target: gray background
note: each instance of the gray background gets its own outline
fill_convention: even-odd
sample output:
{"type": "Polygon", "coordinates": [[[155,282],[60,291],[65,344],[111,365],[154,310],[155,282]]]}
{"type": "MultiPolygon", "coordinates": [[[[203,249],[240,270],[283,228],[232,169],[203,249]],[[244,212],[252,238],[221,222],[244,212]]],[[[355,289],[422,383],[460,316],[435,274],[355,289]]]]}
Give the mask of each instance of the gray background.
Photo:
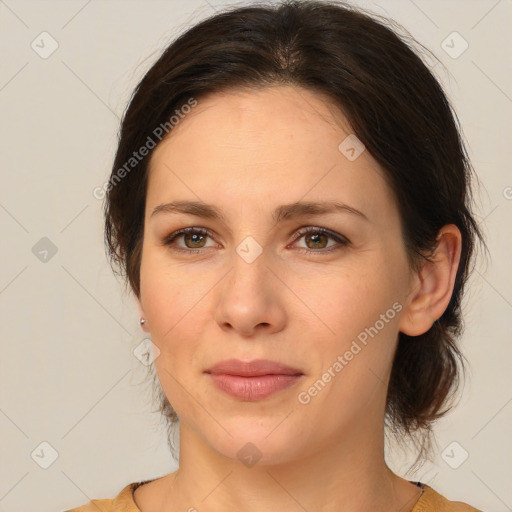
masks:
{"type": "MultiPolygon", "coordinates": [[[[115,149],[119,119],[136,83],[170,40],[195,22],[227,4],[212,1],[40,1],[0,0],[0,41],[2,64],[0,71],[1,159],[0,220],[3,255],[0,271],[1,352],[0,363],[0,511],[55,512],[85,503],[92,498],[112,498],[131,481],[154,478],[175,470],[176,463],[169,454],[159,416],[151,411],[149,384],[145,383],[146,368],[132,353],[144,338],[134,302],[111,272],[103,252],[102,203],[93,196],[93,190],[107,180],[115,149]],[[59,47],[47,56],[54,43],[59,47]]],[[[437,426],[438,447],[435,460],[408,477],[426,482],[451,499],[463,500],[487,511],[512,510],[511,463],[512,388],[510,375],[512,298],[510,273],[512,193],[510,134],[512,84],[510,64],[512,4],[510,0],[453,1],[379,1],[354,3],[398,21],[443,61],[434,67],[458,113],[482,187],[477,191],[477,217],[487,234],[492,260],[478,262],[465,303],[466,330],[461,343],[472,369],[458,408],[437,426]]],[[[411,460],[395,454],[390,461],[400,474],[411,460]]]]}

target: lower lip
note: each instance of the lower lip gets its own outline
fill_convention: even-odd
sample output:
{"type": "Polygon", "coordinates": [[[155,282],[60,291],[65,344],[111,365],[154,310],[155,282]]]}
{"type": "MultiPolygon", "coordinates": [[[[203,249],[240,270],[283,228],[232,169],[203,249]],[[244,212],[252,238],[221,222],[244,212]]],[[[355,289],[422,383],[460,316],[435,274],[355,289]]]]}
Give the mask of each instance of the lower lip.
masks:
{"type": "Polygon", "coordinates": [[[277,392],[294,385],[303,375],[274,375],[276,374],[248,377],[237,376],[224,374],[210,374],[215,385],[223,391],[236,398],[246,401],[256,401],[264,399],[277,392]]]}

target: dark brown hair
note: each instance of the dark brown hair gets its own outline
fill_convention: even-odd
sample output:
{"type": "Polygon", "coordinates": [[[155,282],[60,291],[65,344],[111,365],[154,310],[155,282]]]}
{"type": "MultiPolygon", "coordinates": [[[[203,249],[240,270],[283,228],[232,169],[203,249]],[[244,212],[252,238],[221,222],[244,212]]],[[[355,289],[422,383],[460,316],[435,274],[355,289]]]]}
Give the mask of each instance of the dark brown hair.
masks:
{"type": "MultiPolygon", "coordinates": [[[[387,396],[386,422],[388,429],[399,438],[421,433],[420,455],[429,446],[432,424],[448,410],[464,366],[456,341],[462,332],[461,300],[477,238],[485,245],[472,211],[471,181],[473,174],[455,115],[439,83],[414,49],[414,40],[390,29],[392,22],[368,15],[341,2],[304,0],[230,8],[196,24],[167,47],[136,88],[122,121],[117,152],[106,193],[105,214],[105,239],[112,267],[118,267],[136,295],[140,294],[140,269],[149,153],[119,179],[119,171],[139,148],[144,146],[157,127],[169,122],[170,117],[192,98],[199,100],[207,94],[234,89],[292,84],[320,94],[342,110],[354,132],[381,167],[396,197],[401,219],[405,245],[411,267],[416,269],[433,254],[440,227],[454,223],[462,233],[462,251],[451,301],[443,314],[424,335],[413,337],[400,333],[387,396]]],[[[178,418],[160,388],[161,410],[170,425],[178,418]]]]}

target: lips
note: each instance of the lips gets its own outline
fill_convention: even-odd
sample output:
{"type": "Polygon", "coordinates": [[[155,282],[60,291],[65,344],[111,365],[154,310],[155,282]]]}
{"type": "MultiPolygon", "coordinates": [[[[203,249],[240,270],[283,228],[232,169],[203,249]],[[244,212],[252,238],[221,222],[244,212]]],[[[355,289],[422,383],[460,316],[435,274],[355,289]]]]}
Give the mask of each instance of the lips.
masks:
{"type": "Polygon", "coordinates": [[[222,391],[235,398],[245,401],[254,401],[261,400],[270,396],[297,383],[304,375],[300,370],[281,363],[268,360],[258,360],[247,362],[231,359],[218,363],[205,372],[209,375],[215,385],[222,391]]]}
{"type": "Polygon", "coordinates": [[[246,362],[235,359],[231,359],[229,360],[221,361],[205,372],[212,374],[220,374],[249,377],[268,375],[302,375],[302,372],[298,369],[276,362],[269,360],[257,360],[246,362]]]}

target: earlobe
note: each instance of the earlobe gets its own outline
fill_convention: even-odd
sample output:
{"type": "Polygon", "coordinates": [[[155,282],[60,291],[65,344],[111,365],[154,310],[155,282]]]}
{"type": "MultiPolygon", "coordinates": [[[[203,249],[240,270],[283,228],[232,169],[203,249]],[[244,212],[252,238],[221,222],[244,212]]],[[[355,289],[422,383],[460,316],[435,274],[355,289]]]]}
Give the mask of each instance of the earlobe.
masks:
{"type": "Polygon", "coordinates": [[[139,314],[139,320],[142,331],[149,332],[148,324],[147,320],[145,316],[144,309],[142,304],[140,298],[136,297],[137,307],[139,314]]]}
{"type": "Polygon", "coordinates": [[[431,262],[426,261],[415,275],[412,281],[409,297],[400,322],[399,330],[410,336],[418,336],[428,331],[436,320],[440,318],[449,304],[452,294],[461,254],[462,238],[460,231],[454,224],[444,226],[439,232],[437,239],[437,246],[431,262]]]}

